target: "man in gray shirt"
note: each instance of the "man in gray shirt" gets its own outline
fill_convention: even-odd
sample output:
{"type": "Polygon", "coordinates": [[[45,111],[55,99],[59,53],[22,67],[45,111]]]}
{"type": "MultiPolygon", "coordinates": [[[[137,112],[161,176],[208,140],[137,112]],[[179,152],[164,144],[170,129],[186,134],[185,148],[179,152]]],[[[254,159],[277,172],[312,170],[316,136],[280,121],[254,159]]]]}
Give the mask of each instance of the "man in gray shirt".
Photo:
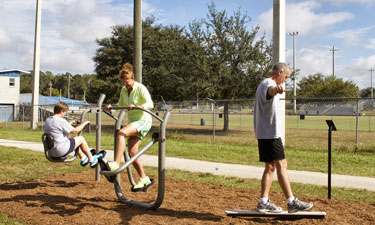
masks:
{"type": "Polygon", "coordinates": [[[282,208],[275,205],[269,200],[269,194],[275,170],[277,171],[277,177],[281,188],[287,200],[288,212],[293,212],[311,209],[314,203],[304,203],[293,196],[290,183],[287,172],[287,163],[284,152],[283,144],[281,139],[280,120],[280,112],[278,111],[279,97],[285,90],[282,84],[290,77],[290,70],[288,65],[284,63],[276,63],[273,67],[271,76],[261,82],[257,89],[256,94],[254,112],[254,127],[255,137],[258,141],[259,157],[260,161],[265,163],[265,167],[261,182],[261,194],[259,202],[257,206],[257,211],[262,212],[282,212],[282,208]]]}
{"type": "Polygon", "coordinates": [[[54,145],[52,149],[50,149],[50,155],[53,157],[62,157],[67,155],[77,149],[79,157],[81,158],[81,166],[86,166],[89,162],[91,167],[96,167],[98,160],[98,155],[92,156],[88,144],[83,136],[69,136],[69,134],[76,134],[80,132],[89,122],[88,120],[84,122],[75,127],[68,123],[64,118],[67,113],[69,109],[68,105],[63,102],[58,102],[54,107],[54,114],[46,119],[45,125],[44,132],[52,136],[54,140],[54,145]]]}

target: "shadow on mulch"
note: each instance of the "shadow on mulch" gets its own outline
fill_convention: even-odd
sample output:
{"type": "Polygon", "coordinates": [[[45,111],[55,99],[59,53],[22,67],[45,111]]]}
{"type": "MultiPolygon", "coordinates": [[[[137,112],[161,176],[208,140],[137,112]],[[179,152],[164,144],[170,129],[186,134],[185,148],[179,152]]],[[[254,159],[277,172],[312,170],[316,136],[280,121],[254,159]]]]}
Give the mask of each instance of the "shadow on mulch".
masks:
{"type": "Polygon", "coordinates": [[[56,181],[50,181],[46,180],[48,181],[42,183],[40,182],[23,182],[9,183],[1,184],[0,186],[0,190],[16,190],[29,189],[33,189],[41,187],[54,186],[54,187],[71,188],[81,184],[84,184],[84,182],[76,182],[56,181]]]}

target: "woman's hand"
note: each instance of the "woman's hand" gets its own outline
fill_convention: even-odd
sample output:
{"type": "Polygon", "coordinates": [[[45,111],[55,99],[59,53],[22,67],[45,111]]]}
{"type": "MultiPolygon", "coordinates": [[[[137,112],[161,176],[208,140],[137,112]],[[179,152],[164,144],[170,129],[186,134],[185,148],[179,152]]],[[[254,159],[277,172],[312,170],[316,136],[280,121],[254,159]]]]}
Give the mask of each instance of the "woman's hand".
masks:
{"type": "Polygon", "coordinates": [[[107,104],[105,107],[106,110],[110,110],[112,108],[111,104],[107,104]]]}

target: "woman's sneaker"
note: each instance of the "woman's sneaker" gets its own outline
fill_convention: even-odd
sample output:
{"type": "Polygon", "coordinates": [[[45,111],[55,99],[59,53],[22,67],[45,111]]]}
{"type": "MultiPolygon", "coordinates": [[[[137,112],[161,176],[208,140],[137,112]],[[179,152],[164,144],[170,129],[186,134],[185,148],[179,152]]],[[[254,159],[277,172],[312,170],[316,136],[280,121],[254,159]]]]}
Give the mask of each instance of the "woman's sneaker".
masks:
{"type": "Polygon", "coordinates": [[[301,201],[297,198],[296,197],[290,205],[288,202],[288,213],[293,213],[298,211],[302,211],[311,209],[313,206],[313,202],[307,203],[301,201]]]}
{"type": "Polygon", "coordinates": [[[136,185],[135,184],[134,189],[142,188],[146,186],[151,183],[151,181],[149,177],[148,176],[144,178],[140,178],[136,185]]]}
{"type": "Polygon", "coordinates": [[[144,178],[140,178],[136,185],[134,185],[131,189],[132,192],[137,192],[142,191],[146,192],[149,186],[151,186],[154,182],[152,178],[151,180],[148,176],[144,178]]]}
{"type": "Polygon", "coordinates": [[[113,162],[108,162],[108,165],[111,171],[113,171],[119,168],[119,166],[116,162],[112,161],[113,162]]]}
{"type": "Polygon", "coordinates": [[[278,207],[269,200],[264,204],[260,203],[260,202],[258,203],[256,211],[261,212],[269,212],[278,213],[282,212],[282,208],[280,207],[278,207]]]}

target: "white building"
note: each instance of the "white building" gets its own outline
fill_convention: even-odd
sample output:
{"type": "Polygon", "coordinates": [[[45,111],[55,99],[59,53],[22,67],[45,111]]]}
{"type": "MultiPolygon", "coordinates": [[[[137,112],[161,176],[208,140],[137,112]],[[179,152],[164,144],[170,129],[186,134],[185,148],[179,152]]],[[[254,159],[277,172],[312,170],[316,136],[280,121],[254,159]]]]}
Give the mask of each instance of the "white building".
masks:
{"type": "Polygon", "coordinates": [[[9,70],[0,70],[0,122],[8,121],[12,121],[16,118],[20,99],[20,74],[23,73],[29,74],[31,73],[26,71],[15,69],[9,70]]]}

